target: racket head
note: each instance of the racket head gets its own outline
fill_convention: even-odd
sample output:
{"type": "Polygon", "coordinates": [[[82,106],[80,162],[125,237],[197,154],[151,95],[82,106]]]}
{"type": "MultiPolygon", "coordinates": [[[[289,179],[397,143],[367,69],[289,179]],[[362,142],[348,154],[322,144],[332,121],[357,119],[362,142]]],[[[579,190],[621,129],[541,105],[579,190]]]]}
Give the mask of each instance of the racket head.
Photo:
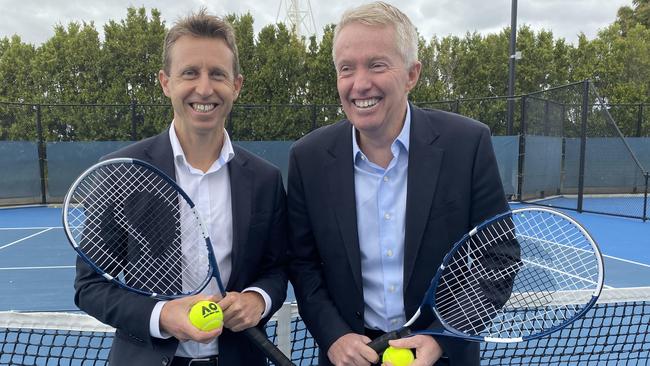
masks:
{"type": "Polygon", "coordinates": [[[179,297],[199,293],[214,276],[220,289],[224,293],[208,233],[191,199],[173,180],[153,165],[136,159],[118,158],[103,161],[92,166],[82,173],[72,184],[65,197],[63,207],[63,224],[68,240],[81,259],[109,281],[134,292],[163,299],[179,297]]]}
{"type": "Polygon", "coordinates": [[[558,211],[544,208],[522,208],[498,215],[482,223],[459,240],[445,257],[422,304],[431,306],[437,317],[446,329],[445,334],[478,341],[517,342],[540,337],[563,328],[586,313],[596,302],[603,286],[604,278],[603,260],[598,245],[584,228],[570,217],[558,211]]]}

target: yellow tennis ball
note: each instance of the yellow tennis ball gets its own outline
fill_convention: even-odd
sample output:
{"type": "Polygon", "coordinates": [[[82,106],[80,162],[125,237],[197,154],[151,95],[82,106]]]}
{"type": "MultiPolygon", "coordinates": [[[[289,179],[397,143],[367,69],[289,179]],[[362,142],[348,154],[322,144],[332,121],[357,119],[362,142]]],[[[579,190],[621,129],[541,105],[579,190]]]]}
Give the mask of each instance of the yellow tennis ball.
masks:
{"type": "Polygon", "coordinates": [[[411,350],[406,348],[397,348],[390,346],[383,352],[382,363],[390,362],[394,366],[407,366],[411,364],[414,360],[414,356],[411,350]]]}
{"type": "Polygon", "coordinates": [[[221,327],[223,322],[223,314],[222,310],[218,304],[211,301],[204,300],[198,302],[193,305],[189,313],[190,322],[199,329],[203,331],[210,331],[221,327]]]}

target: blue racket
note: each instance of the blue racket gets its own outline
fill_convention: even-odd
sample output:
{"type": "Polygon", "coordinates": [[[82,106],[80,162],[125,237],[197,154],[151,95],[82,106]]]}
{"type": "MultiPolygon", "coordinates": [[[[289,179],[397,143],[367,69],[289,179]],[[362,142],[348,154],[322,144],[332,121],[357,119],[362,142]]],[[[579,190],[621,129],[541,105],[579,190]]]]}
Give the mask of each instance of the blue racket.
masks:
{"type": "Polygon", "coordinates": [[[544,208],[522,208],[498,215],[482,223],[461,238],[444,258],[419,308],[410,320],[400,329],[387,333],[372,341],[369,346],[379,353],[387,348],[389,340],[420,334],[455,337],[473,341],[502,342],[519,342],[544,336],[565,327],[585,314],[596,302],[603,287],[604,275],[603,260],[598,245],[582,226],[562,212],[544,208]],[[413,330],[409,328],[418,318],[423,310],[432,310],[438,322],[429,329],[413,330]]]}
{"type": "MultiPolygon", "coordinates": [[[[90,167],[75,180],[65,197],[63,211],[63,224],[70,243],[81,258],[98,273],[111,282],[127,290],[144,295],[162,299],[171,299],[200,293],[214,277],[222,297],[227,293],[222,282],[209,235],[191,199],[174,181],[157,168],[145,162],[133,159],[120,158],[103,161],[90,167]]],[[[243,331],[276,365],[294,365],[256,326],[243,331]]]]}

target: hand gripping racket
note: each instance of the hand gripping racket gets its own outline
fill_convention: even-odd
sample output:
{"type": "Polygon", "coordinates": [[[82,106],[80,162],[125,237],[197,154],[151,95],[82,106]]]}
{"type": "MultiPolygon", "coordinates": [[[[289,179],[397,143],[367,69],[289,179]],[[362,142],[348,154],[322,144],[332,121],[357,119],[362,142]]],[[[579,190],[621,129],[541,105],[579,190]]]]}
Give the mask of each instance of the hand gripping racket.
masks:
{"type": "Polygon", "coordinates": [[[379,353],[388,347],[389,340],[420,334],[447,336],[476,341],[501,342],[519,342],[540,337],[563,328],[582,316],[595,304],[603,286],[604,275],[602,255],[597,245],[584,228],[563,213],[543,208],[521,208],[498,215],[482,223],[460,239],[445,257],[430,285],[420,307],[403,328],[387,333],[372,341],[369,346],[379,353]],[[437,319],[431,329],[413,330],[409,328],[420,315],[421,311],[431,309],[437,319]]]}
{"type": "MultiPolygon", "coordinates": [[[[214,277],[222,297],[227,293],[222,282],[209,235],[191,199],[174,181],[157,168],[145,162],[133,159],[112,159],[95,164],[80,175],[71,186],[64,200],[63,223],[69,241],[80,257],[98,273],[114,284],[133,292],[161,299],[171,299],[200,293],[214,277]]],[[[293,365],[289,359],[255,326],[243,331],[276,365],[293,365]]]]}

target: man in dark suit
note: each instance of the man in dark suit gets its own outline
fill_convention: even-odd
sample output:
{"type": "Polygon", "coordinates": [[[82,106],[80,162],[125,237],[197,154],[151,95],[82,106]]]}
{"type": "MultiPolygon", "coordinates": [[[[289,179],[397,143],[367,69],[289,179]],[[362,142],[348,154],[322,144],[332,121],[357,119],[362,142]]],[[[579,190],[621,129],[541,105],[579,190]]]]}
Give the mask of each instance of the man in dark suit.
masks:
{"type": "Polygon", "coordinates": [[[144,160],[156,166],[175,179],[195,203],[210,233],[227,295],[221,299],[214,284],[209,284],[202,294],[170,301],[160,301],[123,290],[109,283],[95,273],[81,260],[77,261],[75,302],[82,310],[117,329],[109,358],[110,365],[164,366],[253,365],[266,365],[266,358],[240,331],[253,326],[262,327],[285,299],[287,288],[287,277],[284,266],[286,254],[286,199],[279,170],[256,156],[232,144],[223,126],[242,87],[237,50],[233,29],[228,23],[202,10],[178,22],[165,37],[163,59],[164,65],[158,76],[164,92],[172,101],[174,118],[170,128],[161,134],[129,146],[106,157],[130,157],[144,160]],[[193,304],[204,299],[218,301],[224,311],[224,327],[207,333],[199,330],[188,321],[188,312],[193,304]]]}
{"type": "MultiPolygon", "coordinates": [[[[488,127],[463,116],[440,111],[419,109],[408,102],[408,94],[418,81],[421,65],[417,58],[417,32],[407,16],[391,5],[376,2],[348,10],[335,29],[333,55],[339,95],[347,120],[316,130],[295,143],[290,152],[288,194],[291,263],[290,275],[302,317],[320,347],[320,365],[367,365],[378,362],[379,356],[365,344],[380,334],[398,328],[415,313],[443,257],[455,241],[481,221],[508,209],[501,183],[488,127]]],[[[415,365],[479,365],[479,344],[449,338],[420,335],[391,342],[394,346],[415,349],[415,365]]],[[[414,327],[432,327],[437,324],[433,314],[424,313],[414,327]]]]}

